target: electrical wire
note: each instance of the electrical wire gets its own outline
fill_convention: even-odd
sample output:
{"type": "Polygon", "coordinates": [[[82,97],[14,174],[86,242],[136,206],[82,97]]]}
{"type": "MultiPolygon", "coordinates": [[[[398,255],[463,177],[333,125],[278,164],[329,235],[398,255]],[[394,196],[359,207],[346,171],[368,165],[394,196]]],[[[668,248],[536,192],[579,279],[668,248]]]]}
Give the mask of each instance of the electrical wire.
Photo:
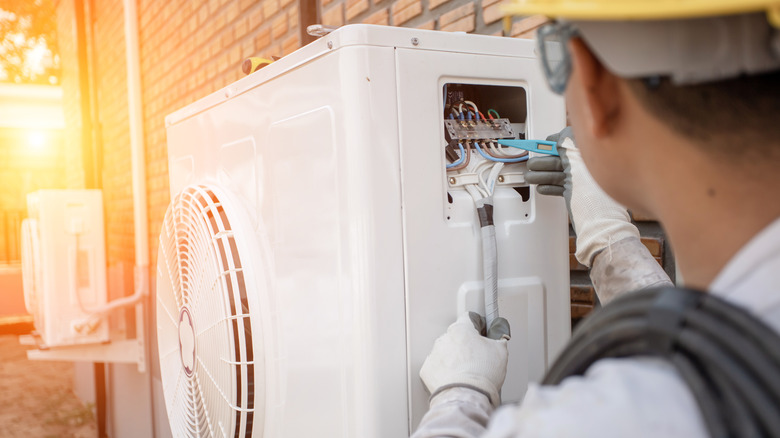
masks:
{"type": "Polygon", "coordinates": [[[468,155],[463,146],[461,143],[458,143],[458,147],[460,151],[460,158],[455,162],[445,165],[446,169],[452,169],[463,164],[466,160],[468,155]]]}
{"type": "MultiPolygon", "coordinates": [[[[471,148],[468,142],[466,142],[465,153],[463,151],[461,154],[461,163],[459,164],[452,163],[452,167],[446,166],[448,171],[457,171],[465,168],[469,166],[470,162],[471,152],[471,148]]],[[[460,143],[458,145],[462,147],[460,143]]]]}
{"type": "Polygon", "coordinates": [[[481,155],[486,159],[491,161],[507,163],[514,163],[526,161],[530,158],[527,154],[519,158],[509,159],[511,158],[503,158],[493,157],[482,150],[479,146],[478,142],[473,142],[474,146],[480,155],[481,155]]]}
{"type": "Polygon", "coordinates": [[[506,158],[513,159],[522,157],[528,155],[528,151],[523,151],[518,154],[511,154],[506,152],[505,148],[500,147],[495,141],[491,140],[488,144],[489,146],[484,149],[486,153],[496,158],[506,158]]]}
{"type": "MultiPolygon", "coordinates": [[[[497,118],[501,118],[498,112],[492,108],[488,110],[488,114],[490,117],[491,113],[495,114],[496,119],[497,118]]],[[[491,118],[492,120],[492,117],[491,118]]]]}

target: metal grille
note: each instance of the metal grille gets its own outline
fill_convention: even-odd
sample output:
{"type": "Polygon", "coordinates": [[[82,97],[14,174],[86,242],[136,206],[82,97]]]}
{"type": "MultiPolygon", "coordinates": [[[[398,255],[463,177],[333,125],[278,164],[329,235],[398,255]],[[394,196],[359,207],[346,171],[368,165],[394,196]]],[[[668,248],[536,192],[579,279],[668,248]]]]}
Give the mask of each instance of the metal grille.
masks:
{"type": "Polygon", "coordinates": [[[161,374],[168,414],[174,436],[201,437],[247,437],[251,435],[254,416],[254,354],[252,346],[252,329],[247,298],[247,286],[234,230],[216,189],[205,186],[191,186],[182,191],[172,202],[165,216],[161,233],[157,269],[157,295],[156,304],[161,374]]]}

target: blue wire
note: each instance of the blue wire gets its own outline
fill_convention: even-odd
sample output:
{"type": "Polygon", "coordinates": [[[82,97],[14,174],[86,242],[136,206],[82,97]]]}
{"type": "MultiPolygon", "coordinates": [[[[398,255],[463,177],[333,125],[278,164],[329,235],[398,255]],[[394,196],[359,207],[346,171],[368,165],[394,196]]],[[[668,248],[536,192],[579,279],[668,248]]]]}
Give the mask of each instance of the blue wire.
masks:
{"type": "Polygon", "coordinates": [[[466,157],[466,153],[461,143],[457,143],[461,154],[460,159],[453,163],[449,164],[445,166],[447,169],[458,166],[464,162],[466,157]]]}
{"type": "Polygon", "coordinates": [[[514,163],[526,161],[530,158],[528,155],[518,158],[511,159],[497,158],[491,156],[485,153],[479,146],[478,142],[473,142],[476,149],[482,157],[491,161],[507,163],[514,163]]]}

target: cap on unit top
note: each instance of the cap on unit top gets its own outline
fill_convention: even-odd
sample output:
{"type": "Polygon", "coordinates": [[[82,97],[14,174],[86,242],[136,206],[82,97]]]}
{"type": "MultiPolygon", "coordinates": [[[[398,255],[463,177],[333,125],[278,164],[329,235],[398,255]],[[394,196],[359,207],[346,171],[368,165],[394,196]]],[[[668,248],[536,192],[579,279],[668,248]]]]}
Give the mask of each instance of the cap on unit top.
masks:
{"type": "MultiPolygon", "coordinates": [[[[423,50],[534,58],[534,45],[531,40],[451,32],[423,30],[387,26],[356,24],[341,27],[260,70],[237,81],[191,104],[172,113],[166,117],[166,127],[174,124],[245,92],[286,72],[343,47],[358,46],[392,47],[402,49],[423,50]]],[[[243,59],[236,59],[234,68],[239,68],[243,59]]]]}

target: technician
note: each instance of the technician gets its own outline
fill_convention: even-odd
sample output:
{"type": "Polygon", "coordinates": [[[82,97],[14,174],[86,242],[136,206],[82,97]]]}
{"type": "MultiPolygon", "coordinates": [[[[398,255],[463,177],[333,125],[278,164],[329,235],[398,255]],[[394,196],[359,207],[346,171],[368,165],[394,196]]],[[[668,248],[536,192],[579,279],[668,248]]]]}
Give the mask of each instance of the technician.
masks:
{"type": "MultiPolygon", "coordinates": [[[[780,328],[780,94],[780,0],[765,0],[515,0],[510,12],[520,15],[544,14],[555,20],[538,31],[538,54],[550,87],[565,96],[574,135],[565,130],[556,140],[563,149],[561,165],[548,159],[529,162],[529,181],[539,184],[540,193],[564,195],[577,236],[577,259],[591,268],[591,276],[602,303],[623,292],[670,282],[639,241],[638,233],[621,204],[660,219],[673,246],[686,286],[708,291],[750,311],[778,332],[780,328]]],[[[693,394],[670,363],[650,358],[600,359],[583,376],[569,377],[557,386],[531,385],[521,405],[499,407],[507,360],[506,340],[492,340],[479,335],[465,314],[438,339],[420,374],[431,395],[430,408],[413,437],[511,437],[582,436],[605,437],[700,437],[708,434],[693,394]]]]}

